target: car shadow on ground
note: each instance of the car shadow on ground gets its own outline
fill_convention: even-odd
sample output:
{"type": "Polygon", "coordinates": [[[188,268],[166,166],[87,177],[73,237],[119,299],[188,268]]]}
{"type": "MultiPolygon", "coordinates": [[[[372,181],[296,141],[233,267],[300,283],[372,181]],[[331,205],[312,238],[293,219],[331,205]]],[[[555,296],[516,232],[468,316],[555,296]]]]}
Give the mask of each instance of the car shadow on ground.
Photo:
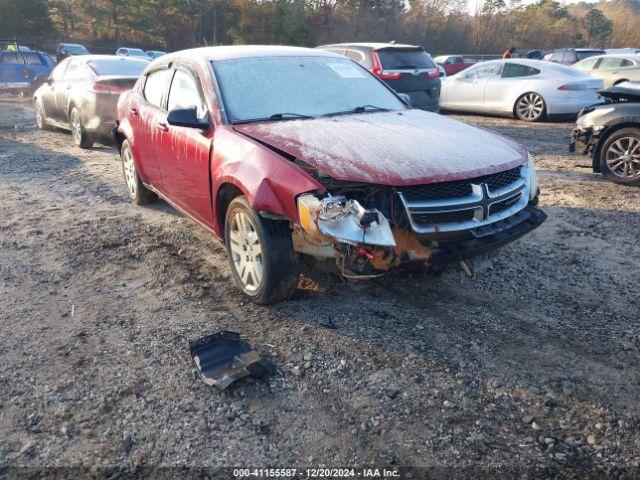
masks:
{"type": "Polygon", "coordinates": [[[640,325],[634,320],[640,286],[629,297],[627,284],[640,276],[640,255],[634,252],[633,233],[622,239],[611,233],[612,219],[631,225],[640,225],[640,212],[596,211],[578,208],[549,207],[550,220],[531,235],[504,248],[493,255],[470,262],[478,276],[472,281],[455,264],[438,276],[417,273],[389,276],[373,281],[345,282],[336,275],[318,275],[309,280],[294,300],[271,307],[293,322],[331,329],[341,335],[404,355],[418,354],[444,363],[453,369],[472,371],[480,377],[495,377],[505,384],[561,391],[580,400],[619,404],[620,408],[628,408],[640,394],[640,363],[635,355],[620,348],[625,339],[640,337],[640,325]],[[602,250],[616,244],[617,254],[602,255],[602,250]]]}

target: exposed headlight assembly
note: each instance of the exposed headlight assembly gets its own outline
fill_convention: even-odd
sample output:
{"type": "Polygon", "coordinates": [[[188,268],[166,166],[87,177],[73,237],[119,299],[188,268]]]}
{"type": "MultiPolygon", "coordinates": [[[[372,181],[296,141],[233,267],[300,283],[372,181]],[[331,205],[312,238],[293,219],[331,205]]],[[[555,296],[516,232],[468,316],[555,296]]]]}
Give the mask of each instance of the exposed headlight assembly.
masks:
{"type": "Polygon", "coordinates": [[[532,154],[528,153],[528,163],[527,167],[529,178],[529,200],[533,200],[538,193],[539,186],[537,174],[533,160],[532,154]]]}
{"type": "Polygon", "coordinates": [[[301,227],[310,235],[317,237],[319,233],[324,236],[330,237],[340,242],[354,245],[359,244],[365,244],[391,247],[395,246],[395,240],[389,223],[382,213],[376,209],[366,209],[356,200],[348,200],[342,196],[330,196],[320,199],[311,194],[305,194],[298,197],[298,207],[301,227]]]}
{"type": "Polygon", "coordinates": [[[605,107],[603,108],[597,108],[590,112],[579,117],[577,121],[577,126],[582,127],[593,127],[596,121],[602,117],[614,111],[614,108],[610,107],[605,107]]]}

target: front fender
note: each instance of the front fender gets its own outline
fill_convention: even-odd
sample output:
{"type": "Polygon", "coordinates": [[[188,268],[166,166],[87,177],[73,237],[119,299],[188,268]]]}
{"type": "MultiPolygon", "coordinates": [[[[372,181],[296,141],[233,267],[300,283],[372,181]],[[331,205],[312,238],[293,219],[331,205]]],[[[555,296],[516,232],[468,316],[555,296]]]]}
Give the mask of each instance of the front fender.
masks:
{"type": "Polygon", "coordinates": [[[310,175],[297,166],[293,162],[265,146],[226,126],[222,126],[216,131],[213,150],[212,169],[212,193],[214,201],[218,198],[220,187],[226,183],[232,184],[242,191],[253,208],[258,211],[285,217],[298,223],[298,215],[296,203],[297,196],[306,192],[319,190],[323,191],[324,187],[310,175]]]}

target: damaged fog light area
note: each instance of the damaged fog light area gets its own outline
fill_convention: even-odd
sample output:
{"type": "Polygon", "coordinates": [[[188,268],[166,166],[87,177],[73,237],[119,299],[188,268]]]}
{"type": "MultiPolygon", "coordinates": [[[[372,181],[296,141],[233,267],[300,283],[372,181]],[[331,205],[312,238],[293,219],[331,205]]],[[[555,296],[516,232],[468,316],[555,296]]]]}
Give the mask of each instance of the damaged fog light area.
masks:
{"type": "Polygon", "coordinates": [[[317,239],[324,237],[330,237],[338,242],[353,245],[359,244],[386,247],[396,247],[395,239],[389,222],[378,209],[365,209],[358,201],[351,199],[347,200],[344,196],[327,196],[326,198],[320,199],[310,194],[299,196],[298,204],[301,226],[306,233],[317,239]]]}

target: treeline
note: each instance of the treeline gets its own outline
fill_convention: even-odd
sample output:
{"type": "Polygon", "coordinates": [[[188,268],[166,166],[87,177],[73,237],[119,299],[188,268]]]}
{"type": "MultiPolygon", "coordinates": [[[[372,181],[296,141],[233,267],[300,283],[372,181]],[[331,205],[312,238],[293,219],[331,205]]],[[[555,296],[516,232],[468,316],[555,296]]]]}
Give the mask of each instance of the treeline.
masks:
{"type": "Polygon", "coordinates": [[[0,0],[0,37],[18,36],[22,40],[52,44],[59,41],[78,41],[97,48],[112,49],[122,45],[173,50],[204,45],[239,44],[283,44],[309,46],[346,41],[391,41],[423,45],[430,53],[499,53],[509,46],[516,46],[519,51],[541,48],[549,49],[567,46],[614,47],[640,47],[640,0],[614,0],[565,6],[553,0],[541,0],[536,4],[523,5],[517,0],[479,0],[474,12],[470,12],[466,0],[0,0]]]}

